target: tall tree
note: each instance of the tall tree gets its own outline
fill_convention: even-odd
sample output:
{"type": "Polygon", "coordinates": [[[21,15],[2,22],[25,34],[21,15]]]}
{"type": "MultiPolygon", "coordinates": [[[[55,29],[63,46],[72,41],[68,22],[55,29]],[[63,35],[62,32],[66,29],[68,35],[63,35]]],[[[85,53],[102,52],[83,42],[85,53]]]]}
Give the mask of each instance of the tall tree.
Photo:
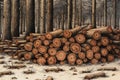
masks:
{"type": "Polygon", "coordinates": [[[96,27],[96,0],[92,0],[92,25],[95,29],[96,27]]]}
{"type": "Polygon", "coordinates": [[[28,34],[36,32],[35,31],[35,21],[34,23],[35,19],[34,21],[35,17],[34,12],[34,0],[26,0],[26,35],[30,35],[28,34]]]}
{"type": "MultiPolygon", "coordinates": [[[[45,0],[41,0],[41,5],[40,8],[41,10],[40,13],[41,11],[40,16],[40,33],[41,33],[45,32],[45,0]]],[[[52,2],[52,4],[53,4],[53,3],[52,2]]]]}
{"type": "Polygon", "coordinates": [[[80,22],[79,25],[83,24],[82,23],[82,0],[80,0],[80,6],[79,4],[80,10],[79,14],[80,16],[80,20],[79,18],[80,22]]]}
{"type": "Polygon", "coordinates": [[[75,22],[76,14],[76,0],[72,0],[72,10],[73,8],[72,13],[72,28],[76,27],[75,26],[75,22]]]}
{"type": "Polygon", "coordinates": [[[1,0],[0,1],[0,39],[1,37],[2,32],[2,28],[1,25],[2,27],[1,22],[1,13],[2,9],[1,4],[1,0]]]}
{"type": "Polygon", "coordinates": [[[113,0],[113,21],[114,19],[113,24],[113,25],[115,29],[117,25],[116,24],[116,20],[117,13],[117,9],[116,5],[117,7],[116,1],[117,3],[117,0],[113,0]]]}
{"type": "Polygon", "coordinates": [[[11,40],[12,39],[11,34],[11,0],[4,0],[4,25],[3,36],[3,40],[11,40]]]}
{"type": "Polygon", "coordinates": [[[11,27],[12,36],[14,37],[18,37],[19,35],[19,0],[11,0],[12,2],[12,14],[11,27]]]}
{"type": "Polygon", "coordinates": [[[35,27],[37,27],[37,33],[40,33],[40,0],[35,0],[35,27]]]}
{"type": "Polygon", "coordinates": [[[70,30],[72,27],[72,1],[74,0],[66,0],[68,1],[67,4],[68,5],[67,8],[67,26],[70,30]]]}
{"type": "Polygon", "coordinates": [[[104,0],[104,26],[107,26],[107,0],[104,0]]]}
{"type": "Polygon", "coordinates": [[[47,28],[46,27],[47,31],[47,32],[52,31],[53,31],[53,0],[48,0],[47,7],[48,7],[47,10],[47,26],[46,24],[47,28]]]}

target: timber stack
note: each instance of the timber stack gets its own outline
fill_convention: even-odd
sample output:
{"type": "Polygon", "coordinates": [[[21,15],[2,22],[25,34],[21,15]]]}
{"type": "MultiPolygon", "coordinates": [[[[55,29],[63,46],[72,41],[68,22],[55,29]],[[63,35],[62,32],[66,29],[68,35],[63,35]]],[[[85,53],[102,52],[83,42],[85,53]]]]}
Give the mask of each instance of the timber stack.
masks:
{"type": "Polygon", "coordinates": [[[63,30],[59,29],[52,32],[49,32],[44,34],[32,33],[28,36],[25,39],[20,37],[18,38],[12,38],[14,39],[10,42],[7,41],[7,43],[5,46],[4,43],[0,43],[1,51],[5,53],[11,54],[12,57],[15,58],[22,60],[29,60],[40,65],[48,65],[61,64],[61,65],[65,64],[76,65],[80,65],[88,63],[94,64],[101,63],[110,62],[114,61],[115,58],[120,58],[120,30],[112,29],[111,27],[107,27],[93,28],[90,26],[86,26],[82,27],[78,26],[74,28],[67,30],[63,30]]]}

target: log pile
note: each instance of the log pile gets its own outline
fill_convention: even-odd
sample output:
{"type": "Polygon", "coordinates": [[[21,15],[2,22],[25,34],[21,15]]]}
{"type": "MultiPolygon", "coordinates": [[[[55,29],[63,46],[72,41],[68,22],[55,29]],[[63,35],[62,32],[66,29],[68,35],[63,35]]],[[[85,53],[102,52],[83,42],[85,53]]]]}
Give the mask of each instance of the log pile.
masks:
{"type": "Polygon", "coordinates": [[[60,29],[56,30],[57,31],[49,32],[44,34],[32,33],[24,39],[25,38],[13,38],[13,41],[8,43],[6,44],[8,45],[2,45],[5,43],[1,43],[0,45],[1,49],[0,51],[2,51],[5,53],[12,53],[12,57],[15,58],[22,60],[29,60],[40,65],[49,65],[60,64],[62,65],[67,63],[71,65],[81,65],[85,63],[97,64],[98,63],[113,62],[116,57],[119,58],[120,56],[120,30],[113,29],[110,27],[105,27],[95,28],[93,29],[89,26],[82,27],[78,26],[73,29],[65,30],[64,31],[60,29]]]}

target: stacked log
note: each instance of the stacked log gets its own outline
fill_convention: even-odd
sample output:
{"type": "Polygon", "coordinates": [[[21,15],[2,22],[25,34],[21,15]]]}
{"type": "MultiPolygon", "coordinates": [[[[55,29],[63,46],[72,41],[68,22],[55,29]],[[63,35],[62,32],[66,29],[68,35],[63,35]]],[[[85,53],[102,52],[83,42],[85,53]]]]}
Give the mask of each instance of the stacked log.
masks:
{"type": "Polygon", "coordinates": [[[96,28],[92,29],[91,27],[81,27],[79,26],[69,30],[64,30],[64,31],[60,29],[55,31],[43,34],[33,33],[32,33],[24,39],[25,38],[14,38],[11,44],[9,42],[9,46],[7,43],[7,46],[5,45],[0,44],[0,48],[1,46],[3,50],[2,51],[6,53],[12,53],[12,57],[15,58],[22,60],[29,60],[40,65],[49,65],[60,64],[62,65],[67,63],[71,65],[81,65],[87,63],[96,64],[102,62],[100,63],[110,62],[114,61],[115,58],[119,58],[120,56],[120,30],[116,30],[111,28],[112,27],[104,27],[96,28]]]}

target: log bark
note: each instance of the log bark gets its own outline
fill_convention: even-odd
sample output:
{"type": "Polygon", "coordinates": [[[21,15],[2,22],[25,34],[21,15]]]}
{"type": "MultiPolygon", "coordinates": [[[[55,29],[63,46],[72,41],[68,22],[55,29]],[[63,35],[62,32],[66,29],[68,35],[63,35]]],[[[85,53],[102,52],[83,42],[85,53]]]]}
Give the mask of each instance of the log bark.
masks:
{"type": "Polygon", "coordinates": [[[99,73],[90,74],[85,76],[84,79],[92,79],[100,77],[106,77],[106,74],[103,72],[97,72],[99,73]]]}
{"type": "Polygon", "coordinates": [[[116,71],[118,69],[115,67],[105,67],[97,69],[97,71],[116,71]]]}

